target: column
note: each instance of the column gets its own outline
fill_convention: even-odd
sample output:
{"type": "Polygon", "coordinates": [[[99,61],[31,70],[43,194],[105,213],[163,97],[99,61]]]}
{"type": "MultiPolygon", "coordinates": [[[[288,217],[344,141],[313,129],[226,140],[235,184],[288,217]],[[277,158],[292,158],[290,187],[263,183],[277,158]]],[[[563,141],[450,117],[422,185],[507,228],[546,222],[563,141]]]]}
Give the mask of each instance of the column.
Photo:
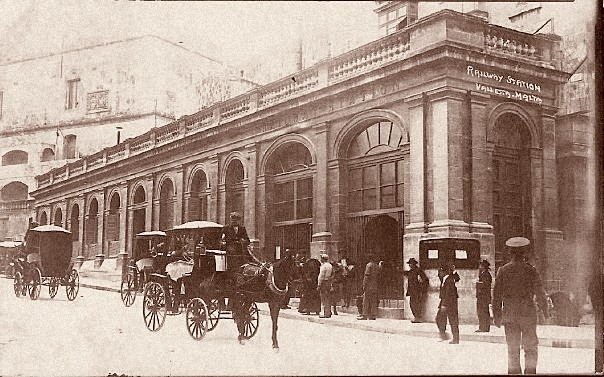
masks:
{"type": "Polygon", "coordinates": [[[174,175],[174,184],[175,188],[174,193],[175,197],[173,215],[173,222],[172,226],[181,224],[183,221],[183,202],[184,194],[183,196],[184,177],[183,168],[181,165],[176,171],[174,175]]]}
{"type": "Polygon", "coordinates": [[[209,180],[210,190],[210,196],[208,206],[208,220],[217,222],[221,224],[221,220],[219,216],[219,201],[218,199],[219,193],[218,189],[219,185],[219,172],[218,170],[219,166],[218,155],[214,154],[210,159],[208,163],[207,179],[209,180]]]}
{"type": "Polygon", "coordinates": [[[126,240],[130,232],[127,232],[128,226],[127,218],[128,214],[127,205],[128,207],[128,187],[127,182],[121,182],[119,186],[120,201],[119,218],[119,253],[121,254],[126,253],[126,240]]]}
{"type": "Polygon", "coordinates": [[[429,232],[438,232],[445,236],[457,236],[462,232],[468,233],[469,227],[463,220],[464,216],[463,189],[463,156],[462,149],[464,116],[463,111],[463,99],[464,91],[448,89],[436,93],[430,96],[430,125],[432,138],[431,155],[433,204],[432,202],[433,222],[428,226],[429,232]]]}
{"type": "Polygon", "coordinates": [[[313,233],[311,238],[310,253],[312,258],[317,258],[322,253],[328,254],[334,261],[337,257],[337,245],[332,239],[332,234],[328,228],[329,209],[330,201],[328,197],[328,165],[328,123],[321,123],[313,127],[316,150],[316,173],[314,179],[313,208],[314,213],[313,220],[313,233]]]}
{"type": "Polygon", "coordinates": [[[471,233],[478,236],[480,243],[480,258],[488,260],[491,265],[495,267],[495,238],[492,224],[487,223],[493,207],[492,200],[492,187],[491,176],[493,145],[487,145],[487,134],[488,116],[486,108],[489,96],[474,92],[469,95],[469,126],[471,130],[471,172],[470,229],[471,233]]]}
{"type": "Polygon", "coordinates": [[[245,226],[248,232],[249,238],[257,238],[259,233],[256,230],[256,198],[257,166],[257,146],[255,143],[245,146],[244,151],[247,162],[247,170],[248,174],[247,181],[247,188],[245,192],[245,212],[244,216],[245,220],[245,226]]]}
{"type": "Polygon", "coordinates": [[[97,255],[106,255],[106,249],[104,243],[104,223],[105,201],[105,195],[104,191],[100,191],[98,195],[99,196],[98,201],[99,208],[98,213],[97,239],[97,255]]]}
{"type": "MultiPolygon", "coordinates": [[[[158,228],[153,228],[154,224],[153,223],[154,216],[153,211],[154,205],[153,207],[154,194],[155,196],[154,189],[154,179],[152,174],[150,174],[145,177],[146,181],[145,183],[146,199],[145,222],[145,231],[150,231],[158,228]]],[[[157,216],[154,217],[157,219],[157,216]]]]}
{"type": "Polygon", "coordinates": [[[130,256],[134,255],[133,254],[133,240],[134,232],[133,228],[134,216],[134,209],[130,206],[128,206],[127,213],[127,236],[128,234],[126,241],[126,253],[130,256]]]}
{"type": "Polygon", "coordinates": [[[268,237],[273,233],[270,230],[270,224],[267,222],[269,218],[267,212],[268,204],[267,206],[266,187],[266,175],[257,176],[256,185],[257,183],[256,196],[257,203],[256,220],[255,226],[256,224],[255,236],[263,238],[263,244],[259,246],[260,250],[258,255],[264,260],[268,260],[269,258],[266,254],[266,244],[270,241],[268,237]]]}
{"type": "Polygon", "coordinates": [[[190,212],[189,208],[190,204],[191,193],[189,192],[184,192],[183,201],[183,223],[186,222],[191,221],[190,212]]]}
{"type": "MultiPolygon", "coordinates": [[[[573,278],[584,271],[590,271],[589,264],[589,259],[578,254],[570,255],[565,247],[562,233],[559,226],[559,203],[558,192],[556,146],[556,121],[554,115],[555,108],[547,113],[545,109],[541,115],[542,137],[541,173],[535,172],[541,180],[541,186],[534,189],[541,193],[541,219],[536,218],[534,222],[538,224],[536,228],[543,231],[543,243],[540,248],[535,245],[536,259],[537,266],[546,277],[560,278],[569,284],[562,289],[573,291],[577,293],[586,282],[573,278]],[[552,263],[547,262],[551,257],[552,263]],[[554,273],[557,268],[558,272],[554,273]]],[[[586,249],[586,245],[582,245],[578,250],[586,249]]],[[[577,298],[582,301],[582,296],[577,298]]]]}
{"type": "Polygon", "coordinates": [[[423,232],[425,227],[426,218],[425,207],[425,153],[426,147],[424,118],[425,112],[424,106],[428,106],[423,100],[423,96],[416,96],[409,99],[409,146],[410,150],[409,159],[409,182],[405,182],[405,188],[410,191],[409,196],[410,200],[409,207],[409,214],[410,222],[404,232],[423,232]]]}

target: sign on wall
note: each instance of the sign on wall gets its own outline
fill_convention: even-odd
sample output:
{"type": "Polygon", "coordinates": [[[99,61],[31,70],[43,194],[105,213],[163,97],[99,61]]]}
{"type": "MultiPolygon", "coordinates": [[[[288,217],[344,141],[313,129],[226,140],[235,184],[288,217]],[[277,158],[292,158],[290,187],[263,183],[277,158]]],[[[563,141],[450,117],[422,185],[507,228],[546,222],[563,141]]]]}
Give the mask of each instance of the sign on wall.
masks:
{"type": "Polygon", "coordinates": [[[476,78],[480,81],[475,83],[476,92],[477,91],[493,94],[510,99],[518,100],[541,105],[543,101],[541,97],[541,87],[538,83],[522,80],[512,74],[500,74],[496,72],[485,69],[480,69],[471,65],[467,65],[466,70],[466,75],[476,78]],[[507,84],[517,88],[508,90],[494,85],[499,84],[507,84]]]}
{"type": "Polygon", "coordinates": [[[105,111],[109,111],[109,105],[108,90],[103,91],[93,92],[87,94],[87,112],[90,113],[105,111]]]}

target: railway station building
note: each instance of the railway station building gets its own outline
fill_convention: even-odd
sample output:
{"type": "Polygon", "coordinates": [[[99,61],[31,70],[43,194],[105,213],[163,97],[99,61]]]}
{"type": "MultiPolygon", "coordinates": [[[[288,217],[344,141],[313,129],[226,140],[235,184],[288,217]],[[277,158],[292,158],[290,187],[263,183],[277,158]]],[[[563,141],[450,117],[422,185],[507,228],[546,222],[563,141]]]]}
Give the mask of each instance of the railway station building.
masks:
{"type": "Polygon", "coordinates": [[[287,247],[313,258],[325,252],[334,260],[351,259],[362,269],[370,252],[383,261],[383,307],[395,308],[411,319],[410,311],[404,309],[404,272],[408,258],[418,259],[431,279],[430,307],[435,309],[438,297],[437,265],[444,260],[453,260],[460,275],[460,317],[462,322],[476,319],[474,288],[479,260],[486,259],[497,269],[508,260],[503,244],[508,237],[525,236],[533,242],[530,256],[549,288],[572,290],[572,278],[583,267],[570,250],[575,247],[565,236],[562,227],[580,223],[581,219],[563,207],[575,194],[564,188],[582,184],[567,161],[584,167],[587,156],[573,149],[573,142],[586,124],[565,118],[565,126],[557,118],[559,88],[570,76],[561,70],[559,55],[560,38],[554,35],[530,34],[490,24],[483,16],[443,10],[418,19],[411,2],[402,21],[391,34],[228,100],[219,103],[36,177],[38,187],[33,193],[37,222],[48,224],[58,211],[65,214],[63,225],[73,233],[74,257],[90,259],[100,256],[110,258],[132,253],[134,235],[144,230],[166,230],[186,221],[205,219],[225,223],[231,211],[239,211],[258,254],[265,260],[275,259],[287,247]]]}

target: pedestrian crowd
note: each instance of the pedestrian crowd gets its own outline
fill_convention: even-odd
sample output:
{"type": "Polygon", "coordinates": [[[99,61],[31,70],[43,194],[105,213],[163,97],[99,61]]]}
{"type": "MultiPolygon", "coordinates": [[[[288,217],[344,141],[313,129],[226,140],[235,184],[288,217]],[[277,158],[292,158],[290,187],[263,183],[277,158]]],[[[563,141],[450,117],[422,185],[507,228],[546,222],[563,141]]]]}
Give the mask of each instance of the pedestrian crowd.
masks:
{"type": "MultiPolygon", "coordinates": [[[[526,255],[530,241],[523,237],[512,237],[505,242],[512,260],[499,269],[494,280],[491,274],[489,261],[483,259],[479,262],[477,279],[475,283],[476,309],[478,320],[478,332],[489,332],[492,323],[498,327],[504,326],[508,353],[508,374],[521,374],[520,349],[524,350],[524,374],[536,374],[538,342],[536,331],[538,312],[535,302],[545,318],[549,317],[549,308],[538,272],[527,260],[526,255]]],[[[350,260],[342,259],[338,262],[329,261],[328,254],[321,254],[318,260],[313,258],[307,259],[297,253],[296,261],[298,273],[296,279],[300,301],[298,311],[306,315],[316,314],[321,318],[328,318],[338,314],[336,303],[347,309],[355,299],[359,314],[357,320],[377,320],[382,264],[374,254],[367,255],[367,262],[363,269],[350,260]],[[362,296],[354,296],[354,285],[358,279],[362,296]]],[[[435,320],[441,341],[447,341],[451,344],[460,344],[457,282],[461,279],[453,263],[443,263],[438,268],[439,300],[435,320]],[[452,338],[447,332],[447,324],[451,330],[452,338]]],[[[410,267],[405,273],[407,280],[406,294],[413,317],[412,323],[425,322],[425,309],[430,283],[429,279],[415,258],[411,258],[406,262],[410,267]]],[[[284,303],[282,308],[288,308],[290,294],[284,303]]]]}

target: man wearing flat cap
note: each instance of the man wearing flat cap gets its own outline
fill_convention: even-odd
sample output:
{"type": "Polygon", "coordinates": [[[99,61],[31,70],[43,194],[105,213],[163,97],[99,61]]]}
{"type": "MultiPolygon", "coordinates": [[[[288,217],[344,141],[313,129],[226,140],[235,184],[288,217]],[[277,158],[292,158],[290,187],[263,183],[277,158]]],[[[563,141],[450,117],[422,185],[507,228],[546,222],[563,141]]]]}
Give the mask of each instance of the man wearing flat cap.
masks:
{"type": "Polygon", "coordinates": [[[508,352],[508,374],[521,374],[522,370],[520,362],[520,351],[521,345],[524,350],[525,364],[525,374],[535,374],[538,357],[538,340],[536,332],[537,318],[535,300],[547,319],[548,315],[548,308],[540,277],[536,269],[525,261],[525,255],[530,244],[529,240],[523,237],[512,237],[506,241],[506,245],[511,255],[511,261],[499,269],[496,275],[493,293],[493,308],[494,322],[497,327],[504,325],[508,352]]]}
{"type": "Polygon", "coordinates": [[[228,269],[231,271],[237,271],[242,265],[250,260],[250,256],[247,248],[250,242],[245,226],[240,225],[242,215],[238,212],[233,212],[229,214],[230,219],[230,223],[222,228],[222,239],[226,246],[228,269]]]}
{"type": "Polygon", "coordinates": [[[481,260],[479,264],[479,273],[478,280],[476,283],[477,313],[479,321],[479,328],[475,332],[489,332],[491,319],[490,320],[489,306],[491,303],[491,291],[492,277],[489,271],[490,263],[486,260],[481,260]]]}
{"type": "Polygon", "coordinates": [[[414,317],[411,323],[422,323],[425,306],[425,301],[429,284],[428,278],[423,270],[419,268],[418,261],[414,258],[410,258],[407,263],[411,269],[406,273],[407,277],[407,289],[406,296],[409,296],[409,300],[411,311],[414,317]]]}

